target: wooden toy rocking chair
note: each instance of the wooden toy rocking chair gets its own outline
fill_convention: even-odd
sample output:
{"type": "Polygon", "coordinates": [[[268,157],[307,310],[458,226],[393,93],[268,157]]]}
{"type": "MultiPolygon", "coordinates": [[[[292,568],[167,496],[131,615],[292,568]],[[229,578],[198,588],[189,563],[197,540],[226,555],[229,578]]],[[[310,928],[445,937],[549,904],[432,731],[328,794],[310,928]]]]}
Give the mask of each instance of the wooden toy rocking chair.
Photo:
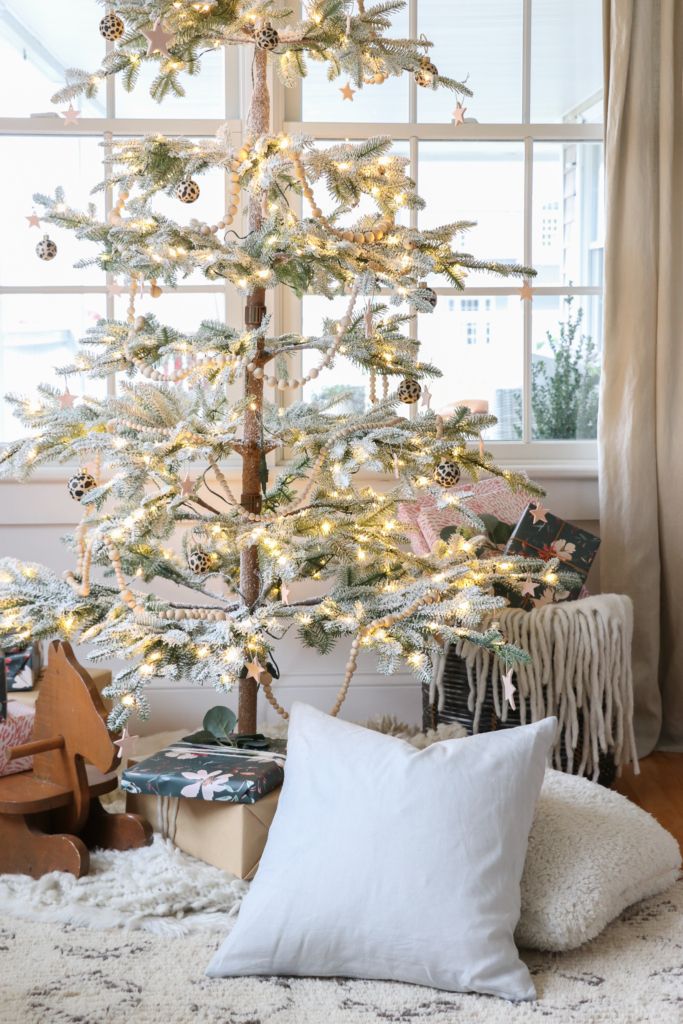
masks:
{"type": "Polygon", "coordinates": [[[69,643],[54,642],[50,646],[47,669],[41,681],[37,700],[33,740],[10,751],[10,759],[33,755],[33,769],[0,778],[0,872],[29,874],[35,878],[54,870],[71,872],[79,878],[89,871],[89,847],[124,850],[150,844],[152,839],[152,827],[139,815],[107,812],[100,803],[98,796],[118,787],[114,771],[118,754],[107,728],[104,704],[88,673],[78,663],[69,643]]]}

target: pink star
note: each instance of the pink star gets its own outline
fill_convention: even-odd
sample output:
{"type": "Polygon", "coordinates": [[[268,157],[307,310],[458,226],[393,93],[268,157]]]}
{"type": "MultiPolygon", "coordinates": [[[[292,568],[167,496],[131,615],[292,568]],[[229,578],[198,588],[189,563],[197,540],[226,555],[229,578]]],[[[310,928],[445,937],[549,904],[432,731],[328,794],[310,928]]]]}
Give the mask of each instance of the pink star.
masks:
{"type": "Polygon", "coordinates": [[[521,588],[521,594],[524,596],[528,596],[535,597],[535,591],[539,584],[532,581],[530,577],[527,576],[521,588]]]}
{"type": "Polygon", "coordinates": [[[75,401],[75,396],[70,393],[67,385],[65,392],[58,397],[59,404],[62,409],[72,409],[75,401]]]}
{"type": "Polygon", "coordinates": [[[537,608],[554,603],[554,591],[550,588],[546,588],[543,593],[539,598],[534,598],[533,601],[534,607],[537,608]]]}
{"type": "Polygon", "coordinates": [[[26,217],[29,223],[29,227],[40,227],[40,223],[41,221],[38,215],[36,215],[34,211],[32,214],[26,217]]]}
{"type": "Polygon", "coordinates": [[[194,486],[194,483],[189,473],[187,473],[181,484],[181,496],[188,496],[192,494],[194,486]]]}
{"type": "Polygon", "coordinates": [[[77,126],[81,111],[79,109],[75,109],[70,102],[68,109],[61,112],[61,115],[64,119],[64,126],[77,126]]]}
{"type": "Polygon", "coordinates": [[[542,523],[547,524],[547,517],[549,510],[543,506],[540,502],[536,502],[534,507],[529,509],[534,524],[542,523]]]}
{"type": "Polygon", "coordinates": [[[261,677],[266,671],[259,661],[258,656],[246,664],[247,670],[247,678],[253,678],[257,683],[260,682],[261,677]]]}
{"type": "Polygon", "coordinates": [[[531,285],[526,281],[523,286],[519,290],[520,301],[532,301],[532,292],[531,285]]]}
{"type": "Polygon", "coordinates": [[[426,385],[423,389],[421,399],[421,404],[425,409],[430,409],[430,403],[432,398],[432,394],[426,385]]]}
{"type": "Polygon", "coordinates": [[[139,736],[131,736],[128,731],[127,726],[124,726],[120,739],[114,741],[114,745],[118,748],[117,758],[122,761],[126,761],[133,755],[139,736]]]}
{"type": "Polygon", "coordinates": [[[515,700],[514,697],[516,690],[516,688],[512,682],[512,679],[514,670],[510,669],[501,677],[504,691],[504,698],[508,703],[512,710],[516,710],[515,700]]]}
{"type": "Polygon", "coordinates": [[[467,108],[463,106],[461,102],[458,101],[455,108],[452,113],[453,121],[454,125],[459,125],[464,124],[464,116],[466,112],[467,108]]]}
{"type": "Polygon", "coordinates": [[[163,55],[169,56],[168,46],[169,42],[173,40],[173,33],[167,31],[163,26],[161,19],[157,19],[152,29],[143,30],[143,34],[147,39],[149,44],[147,54],[149,56],[155,53],[159,53],[163,55]]]}

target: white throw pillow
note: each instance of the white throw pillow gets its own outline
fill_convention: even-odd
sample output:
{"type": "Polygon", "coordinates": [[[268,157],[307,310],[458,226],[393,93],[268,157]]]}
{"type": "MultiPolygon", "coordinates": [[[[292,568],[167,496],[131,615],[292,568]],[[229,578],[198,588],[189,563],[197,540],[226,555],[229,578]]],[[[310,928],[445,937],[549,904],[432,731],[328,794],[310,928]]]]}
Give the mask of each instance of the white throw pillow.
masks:
{"type": "Polygon", "coordinates": [[[676,882],[681,865],[681,857],[677,842],[652,816],[621,795],[583,778],[547,770],[530,836],[522,883],[522,913],[514,938],[521,947],[562,952],[574,948],[596,936],[630,904],[664,891],[676,882]]]}
{"type": "Polygon", "coordinates": [[[235,927],[211,961],[207,973],[212,976],[267,975],[339,976],[407,981],[452,991],[476,991],[518,1000],[535,998],[535,990],[526,966],[520,960],[512,937],[520,914],[520,884],[530,828],[556,726],[556,718],[497,733],[441,742],[419,751],[402,740],[338,720],[305,705],[295,703],[291,715],[285,779],[277,811],[256,878],[246,896],[235,927]]]}

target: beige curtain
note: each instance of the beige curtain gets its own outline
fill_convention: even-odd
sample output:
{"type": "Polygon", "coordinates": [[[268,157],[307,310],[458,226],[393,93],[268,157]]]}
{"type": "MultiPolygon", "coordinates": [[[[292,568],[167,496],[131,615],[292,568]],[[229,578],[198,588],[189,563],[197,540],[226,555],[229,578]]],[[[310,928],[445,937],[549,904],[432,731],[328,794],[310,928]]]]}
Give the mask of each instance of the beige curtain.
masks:
{"type": "Polygon", "coordinates": [[[604,0],[606,107],[606,170],[607,218],[605,278],[605,340],[599,436],[603,590],[630,594],[635,609],[634,658],[636,733],[641,756],[655,747],[683,750],[683,0],[604,0]]]}

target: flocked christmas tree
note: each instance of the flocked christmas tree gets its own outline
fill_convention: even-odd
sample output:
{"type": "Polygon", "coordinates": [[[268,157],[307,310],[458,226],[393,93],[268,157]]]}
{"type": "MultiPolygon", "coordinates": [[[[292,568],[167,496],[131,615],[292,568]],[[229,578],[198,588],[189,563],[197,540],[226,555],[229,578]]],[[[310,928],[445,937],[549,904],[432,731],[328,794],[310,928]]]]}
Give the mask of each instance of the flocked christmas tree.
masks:
{"type": "MultiPolygon", "coordinates": [[[[269,0],[123,0],[101,20],[100,32],[115,43],[97,72],[72,72],[57,101],[94,93],[106,75],[119,74],[132,89],[145,62],[156,66],[152,96],[183,95],[182,76],[200,73],[201,55],[223,45],[247,46],[253,55],[251,100],[242,143],[233,148],[226,128],[208,143],[156,136],[114,143],[106,186],[118,193],[118,202],[106,221],[70,206],[62,194],[36,197],[46,221],[99,244],[98,266],[131,281],[127,321],[102,320],[88,332],[75,365],[59,370],[102,378],[118,374],[117,396],[74,401],[58,387],[41,386],[39,402],[11,397],[31,436],[8,446],[0,458],[4,473],[21,477],[52,461],[87,466],[68,483],[84,514],[72,538],[76,567],[62,579],[40,565],[0,562],[0,641],[5,645],[48,636],[88,642],[93,658],[123,657],[130,663],[113,682],[112,727],[148,710],[143,685],[155,676],[239,689],[239,730],[255,733],[257,687],[282,712],[272,686],[278,639],[295,627],[303,643],[326,653],[338,639],[352,644],[333,714],[340,709],[362,649],[377,654],[379,671],[390,673],[406,662],[423,679],[440,644],[465,637],[495,652],[511,666],[525,654],[506,642],[490,616],[504,602],[491,591],[497,577],[520,581],[536,565],[479,556],[479,547],[457,533],[426,558],[411,554],[396,518],[397,504],[432,491],[440,502],[468,506],[450,487],[485,472],[503,475],[513,487],[527,487],[525,479],[498,469],[474,441],[493,419],[461,409],[446,419],[427,409],[411,419],[404,410],[420,396],[421,381],[439,372],[419,359],[419,345],[402,332],[409,317],[432,309],[437,296],[424,282],[433,274],[460,289],[472,267],[507,276],[531,273],[521,267],[485,263],[453,248],[466,223],[422,231],[396,223],[398,211],[423,205],[387,137],[317,150],[308,138],[269,133],[268,64],[288,86],[305,74],[308,59],[326,63],[331,79],[343,74],[358,89],[407,72],[424,88],[447,87],[463,99],[466,87],[441,75],[428,58],[430,42],[389,38],[390,18],[404,4],[390,0],[365,7],[362,0],[313,0],[301,22],[269,0]],[[246,296],[243,330],[206,320],[190,335],[135,311],[136,296],[146,285],[153,296],[197,269],[211,281],[228,280],[246,296]],[[324,321],[317,336],[269,333],[269,304],[277,287],[347,299],[343,318],[324,321]],[[370,407],[361,413],[299,400],[303,386],[331,368],[340,353],[368,371],[370,407]],[[226,209],[212,225],[182,216],[200,192],[203,172],[224,170],[229,188],[226,209]],[[292,580],[326,580],[324,597],[295,600],[289,592],[292,580]],[[290,374],[291,359],[307,350],[320,354],[320,365],[299,378],[290,374]],[[178,197],[177,221],[154,209],[159,192],[178,197]],[[228,459],[241,460],[241,491],[233,493],[224,468],[228,459]],[[175,601],[154,594],[154,579],[178,585],[175,601]],[[312,189],[325,185],[334,209],[324,216],[312,189]],[[353,213],[363,196],[373,202],[374,214],[353,213]],[[228,386],[242,383],[242,398],[230,400],[228,386]],[[383,493],[370,484],[373,472],[383,481],[383,493]]],[[[54,258],[55,244],[48,238],[37,246],[40,258],[54,258]]],[[[553,580],[555,565],[543,565],[543,579],[553,580]]]]}

